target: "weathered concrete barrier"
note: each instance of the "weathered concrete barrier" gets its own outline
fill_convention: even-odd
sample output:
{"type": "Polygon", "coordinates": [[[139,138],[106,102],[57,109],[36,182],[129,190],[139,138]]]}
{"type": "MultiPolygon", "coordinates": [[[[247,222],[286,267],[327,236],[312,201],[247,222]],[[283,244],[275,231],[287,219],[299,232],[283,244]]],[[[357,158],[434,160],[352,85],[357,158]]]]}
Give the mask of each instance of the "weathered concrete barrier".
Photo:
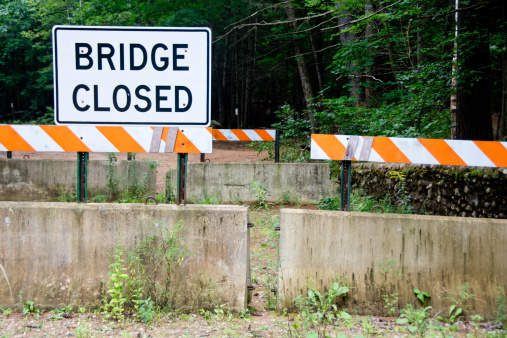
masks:
{"type": "MultiPolygon", "coordinates": [[[[68,195],[76,192],[77,178],[77,161],[63,160],[38,160],[0,159],[0,200],[5,201],[56,201],[59,196],[68,195]]],[[[113,185],[119,192],[135,183],[146,182],[146,191],[153,194],[156,190],[156,169],[148,163],[141,161],[130,161],[112,162],[112,166],[108,166],[108,161],[89,161],[87,182],[89,199],[99,194],[107,196],[110,192],[108,186],[110,174],[113,180],[113,185]]]]}
{"type": "Polygon", "coordinates": [[[183,227],[183,236],[192,254],[184,258],[171,281],[172,304],[181,308],[195,301],[207,291],[213,291],[229,308],[237,310],[245,309],[247,300],[247,287],[249,283],[248,208],[237,206],[184,206],[162,205],[119,204],[34,203],[26,202],[0,202],[0,304],[10,308],[19,304],[18,295],[22,292],[23,301],[33,300],[38,308],[53,308],[67,305],[93,307],[99,305],[104,285],[109,279],[109,255],[114,255],[121,230],[121,242],[127,250],[143,239],[143,224],[152,223],[154,232],[166,226],[171,229],[180,221],[183,227]]]}
{"type": "Polygon", "coordinates": [[[279,255],[281,270],[281,278],[279,282],[279,294],[285,295],[285,300],[278,300],[281,307],[293,308],[293,299],[299,295],[307,296],[308,283],[322,292],[330,287],[335,277],[341,277],[352,284],[344,305],[350,313],[367,314],[379,314],[384,312],[382,295],[398,293],[400,309],[408,303],[418,306],[414,293],[414,288],[427,292],[432,296],[428,303],[437,312],[447,315],[451,303],[443,298],[450,296],[466,283],[469,283],[469,292],[477,296],[466,304],[471,306],[469,313],[479,313],[484,316],[491,315],[498,295],[497,286],[507,291],[507,221],[503,220],[429,216],[338,212],[282,209],[280,223],[281,230],[279,255]]]}
{"type": "MultiPolygon", "coordinates": [[[[288,199],[292,199],[302,203],[317,203],[320,199],[332,196],[336,193],[333,189],[330,179],[329,165],[325,163],[284,164],[276,163],[256,163],[252,164],[236,163],[189,163],[188,168],[187,191],[187,198],[196,201],[212,197],[216,198],[221,202],[254,201],[258,199],[252,188],[253,183],[262,184],[269,192],[267,200],[274,201],[288,199]]],[[[170,190],[175,195],[176,179],[176,170],[172,170],[167,173],[167,182],[170,190]]]]}

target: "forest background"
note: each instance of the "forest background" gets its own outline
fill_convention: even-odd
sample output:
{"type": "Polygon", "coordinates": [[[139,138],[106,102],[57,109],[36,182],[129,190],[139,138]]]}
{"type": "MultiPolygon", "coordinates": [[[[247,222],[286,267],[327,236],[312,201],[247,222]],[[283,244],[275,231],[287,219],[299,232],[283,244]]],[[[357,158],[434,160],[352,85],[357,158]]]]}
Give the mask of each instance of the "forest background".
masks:
{"type": "Polygon", "coordinates": [[[54,25],[160,26],[209,26],[213,33],[212,88],[212,118],[220,123],[222,128],[274,127],[282,131],[284,140],[305,138],[311,132],[359,135],[492,140],[507,140],[507,49],[506,0],[292,0],[281,2],[257,0],[0,0],[0,123],[53,123],[53,79],[51,30],[54,25]]]}

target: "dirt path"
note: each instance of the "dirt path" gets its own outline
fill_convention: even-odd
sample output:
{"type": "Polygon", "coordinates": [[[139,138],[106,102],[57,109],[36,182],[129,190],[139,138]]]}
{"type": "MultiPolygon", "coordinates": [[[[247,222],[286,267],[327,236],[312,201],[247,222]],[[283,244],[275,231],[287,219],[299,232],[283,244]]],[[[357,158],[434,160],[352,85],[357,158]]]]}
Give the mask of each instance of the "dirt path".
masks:
{"type": "MultiPolygon", "coordinates": [[[[267,151],[260,154],[248,147],[249,142],[213,142],[213,154],[206,154],[206,159],[211,162],[228,163],[250,163],[266,161],[267,151]]],[[[147,160],[160,161],[157,170],[157,192],[164,192],[164,178],[167,171],[172,168],[176,168],[177,158],[177,154],[143,153],[139,153],[135,155],[137,160],[147,160]]],[[[77,153],[63,152],[13,152],[12,159],[44,159],[77,160],[77,153]]],[[[108,160],[108,154],[106,153],[90,153],[90,160],[108,160]]],[[[189,162],[200,162],[200,154],[189,154],[189,162]]],[[[115,153],[117,160],[127,160],[127,153],[115,153]]],[[[0,152],[0,158],[6,158],[6,152],[0,152]]]]}

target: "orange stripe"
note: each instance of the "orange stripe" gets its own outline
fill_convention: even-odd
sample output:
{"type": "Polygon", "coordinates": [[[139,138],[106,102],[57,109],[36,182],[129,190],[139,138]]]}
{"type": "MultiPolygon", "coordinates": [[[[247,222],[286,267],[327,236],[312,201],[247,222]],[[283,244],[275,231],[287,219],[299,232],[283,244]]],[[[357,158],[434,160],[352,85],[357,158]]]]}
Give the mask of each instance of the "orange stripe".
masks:
{"type": "Polygon", "coordinates": [[[9,125],[0,125],[0,143],[9,151],[35,151],[35,149],[28,143],[9,125]]]}
{"type": "Polygon", "coordinates": [[[212,134],[213,128],[211,127],[206,127],[206,128],[210,134],[212,134]]]}
{"type": "Polygon", "coordinates": [[[67,126],[54,126],[40,125],[40,128],[44,130],[64,151],[69,152],[92,152],[67,126]]]}
{"type": "Polygon", "coordinates": [[[120,152],[146,152],[146,150],[139,145],[128,133],[124,128],[120,127],[102,127],[98,126],[97,128],[113,145],[120,152]]]}
{"type": "Polygon", "coordinates": [[[507,167],[507,150],[500,142],[486,141],[473,141],[483,152],[497,167],[507,167]]]}
{"type": "Polygon", "coordinates": [[[465,166],[467,165],[459,156],[448,144],[445,140],[439,139],[417,139],[436,160],[442,165],[460,165],[465,166]]]}
{"type": "Polygon", "coordinates": [[[177,153],[201,153],[201,152],[181,131],[178,131],[178,133],[176,139],[175,147],[174,152],[177,153]]]}
{"type": "Polygon", "coordinates": [[[267,131],[263,130],[253,130],[265,141],[275,141],[272,137],[267,131]]]}
{"type": "Polygon", "coordinates": [[[332,160],[343,160],[344,156],[345,156],[346,148],[335,136],[331,135],[315,134],[311,135],[313,141],[317,143],[327,156],[332,160]]]}
{"type": "Polygon", "coordinates": [[[400,163],[412,163],[399,149],[392,141],[389,137],[375,137],[373,142],[372,147],[383,159],[385,162],[400,163]]]}
{"type": "Polygon", "coordinates": [[[163,127],[163,131],[161,137],[161,139],[165,142],[166,142],[169,130],[169,127],[163,127]]]}
{"type": "Polygon", "coordinates": [[[251,141],[251,139],[240,129],[231,129],[231,132],[241,141],[251,141]]]}
{"type": "Polygon", "coordinates": [[[216,129],[213,129],[212,134],[215,139],[219,141],[225,141],[229,140],[223,135],[223,133],[216,129]]]}

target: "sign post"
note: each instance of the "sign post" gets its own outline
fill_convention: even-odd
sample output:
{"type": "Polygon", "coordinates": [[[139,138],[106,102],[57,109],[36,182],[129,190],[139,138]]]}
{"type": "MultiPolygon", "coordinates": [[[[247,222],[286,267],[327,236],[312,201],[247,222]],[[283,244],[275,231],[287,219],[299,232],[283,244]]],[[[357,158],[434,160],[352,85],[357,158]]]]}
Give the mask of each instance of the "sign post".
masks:
{"type": "MultiPolygon", "coordinates": [[[[56,125],[75,126],[83,125],[102,126],[117,126],[186,127],[208,127],[211,122],[211,30],[205,27],[178,28],[157,27],[58,26],[57,26],[53,26],[54,93],[55,101],[55,121],[56,125]]],[[[86,201],[86,188],[81,186],[86,183],[86,172],[87,154],[79,152],[78,201],[86,201]]],[[[170,128],[166,143],[165,152],[176,152],[178,128],[170,128]]],[[[185,169],[181,174],[182,185],[178,185],[178,202],[185,202],[185,169]]],[[[160,145],[161,129],[156,128],[152,141],[160,145]]],[[[187,153],[183,153],[182,167],[186,169],[187,153]]],[[[159,146],[150,147],[150,151],[159,151],[159,146]]],[[[187,146],[182,142],[182,148],[191,149],[187,146]]],[[[139,134],[132,129],[133,134],[139,134]]]]}

